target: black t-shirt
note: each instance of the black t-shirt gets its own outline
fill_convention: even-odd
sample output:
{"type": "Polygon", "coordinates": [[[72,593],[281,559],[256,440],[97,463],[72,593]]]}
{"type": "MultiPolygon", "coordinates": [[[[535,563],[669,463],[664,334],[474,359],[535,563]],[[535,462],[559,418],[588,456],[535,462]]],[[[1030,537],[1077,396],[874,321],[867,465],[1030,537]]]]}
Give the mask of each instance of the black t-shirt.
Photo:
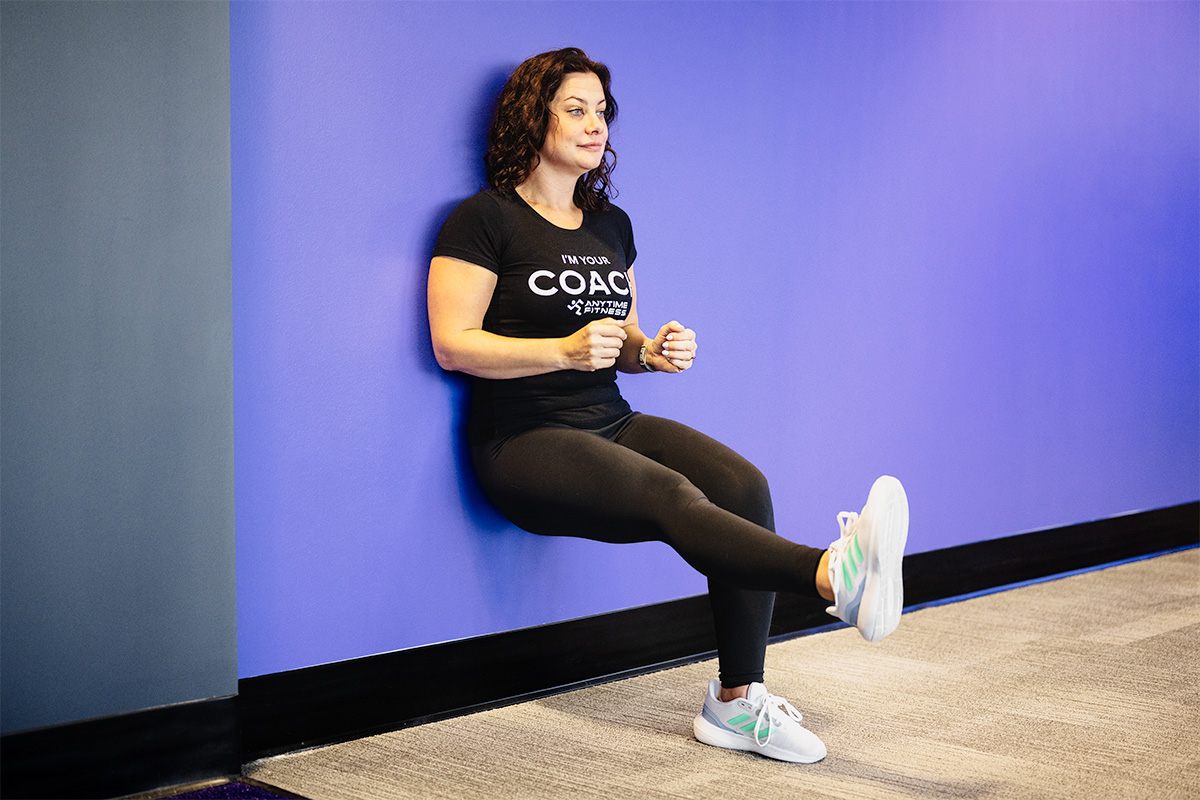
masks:
{"type": "MultiPolygon", "coordinates": [[[[636,256],[629,216],[614,205],[603,211],[585,212],[582,227],[570,231],[550,223],[514,193],[511,197],[482,191],[461,203],[450,215],[441,230],[432,255],[457,258],[496,272],[497,283],[483,322],[484,331],[517,338],[548,338],[569,336],[589,322],[607,317],[623,321],[629,313],[632,301],[627,272],[636,256]]],[[[548,423],[593,429],[612,423],[631,410],[616,387],[616,368],[590,372],[566,370],[508,380],[474,379],[470,438],[475,444],[548,423]]]]}

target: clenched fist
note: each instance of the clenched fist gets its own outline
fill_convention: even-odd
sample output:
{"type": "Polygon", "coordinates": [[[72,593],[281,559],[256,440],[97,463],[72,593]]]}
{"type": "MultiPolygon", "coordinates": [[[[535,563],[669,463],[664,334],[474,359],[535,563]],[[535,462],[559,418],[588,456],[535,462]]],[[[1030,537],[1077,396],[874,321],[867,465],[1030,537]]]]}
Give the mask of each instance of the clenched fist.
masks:
{"type": "Polygon", "coordinates": [[[589,323],[575,333],[564,339],[564,354],[570,369],[589,372],[612,367],[616,362],[627,334],[618,321],[606,318],[589,323]]]}

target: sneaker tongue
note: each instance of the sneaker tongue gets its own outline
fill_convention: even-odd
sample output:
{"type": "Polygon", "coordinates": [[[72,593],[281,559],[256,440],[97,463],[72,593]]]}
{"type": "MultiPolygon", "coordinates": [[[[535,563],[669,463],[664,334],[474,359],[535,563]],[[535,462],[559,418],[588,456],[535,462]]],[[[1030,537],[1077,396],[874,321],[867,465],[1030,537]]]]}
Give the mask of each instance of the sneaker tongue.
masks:
{"type": "Polygon", "coordinates": [[[750,684],[748,691],[747,699],[752,703],[756,702],[767,694],[767,691],[764,685],[758,682],[750,684]]]}

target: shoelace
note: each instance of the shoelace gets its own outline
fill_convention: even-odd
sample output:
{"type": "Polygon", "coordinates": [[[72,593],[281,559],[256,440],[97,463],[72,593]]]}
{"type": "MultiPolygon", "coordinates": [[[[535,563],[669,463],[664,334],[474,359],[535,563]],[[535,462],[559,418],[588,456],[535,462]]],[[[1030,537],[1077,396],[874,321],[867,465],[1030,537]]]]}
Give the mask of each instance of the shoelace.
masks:
{"type": "Polygon", "coordinates": [[[761,704],[757,712],[756,724],[753,730],[752,737],[758,746],[764,747],[769,743],[775,728],[771,723],[770,713],[773,708],[781,710],[789,717],[798,723],[803,719],[801,713],[796,709],[784,698],[768,693],[761,699],[761,704]],[[761,740],[758,735],[760,729],[765,723],[767,727],[767,736],[761,740]]]}
{"type": "Polygon", "coordinates": [[[851,538],[855,535],[859,514],[855,512],[840,512],[837,517],[840,528],[840,539],[829,547],[830,561],[830,570],[832,574],[836,575],[840,572],[841,564],[845,557],[845,551],[851,538]]]}
{"type": "Polygon", "coordinates": [[[838,519],[842,540],[849,538],[854,534],[854,530],[859,517],[858,512],[839,512],[838,519]]]}
{"type": "MultiPolygon", "coordinates": [[[[846,558],[846,551],[858,529],[858,511],[842,511],[838,516],[838,524],[841,529],[841,535],[838,540],[829,546],[829,572],[834,582],[834,595],[836,598],[836,586],[841,574],[841,564],[846,558]]],[[[830,607],[830,613],[839,608],[836,602],[830,607]]]]}

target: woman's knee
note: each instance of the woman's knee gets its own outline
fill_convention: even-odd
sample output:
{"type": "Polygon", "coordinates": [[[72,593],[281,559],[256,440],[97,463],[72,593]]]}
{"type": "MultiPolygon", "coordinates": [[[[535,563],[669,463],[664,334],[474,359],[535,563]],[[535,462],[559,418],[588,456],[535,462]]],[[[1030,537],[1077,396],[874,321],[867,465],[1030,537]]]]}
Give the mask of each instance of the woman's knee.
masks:
{"type": "Polygon", "coordinates": [[[684,475],[669,469],[653,470],[646,478],[645,484],[646,496],[651,506],[662,508],[672,515],[677,515],[696,503],[707,500],[705,494],[684,475]]]}
{"type": "Polygon", "coordinates": [[[686,476],[715,505],[756,523],[773,529],[773,515],[769,485],[763,473],[749,461],[728,446],[704,434],[674,421],[641,414],[628,430],[626,444],[686,476]]]}
{"type": "Polygon", "coordinates": [[[772,501],[768,480],[760,470],[747,460],[727,470],[727,476],[723,484],[720,498],[713,498],[717,504],[743,518],[773,530],[774,526],[772,501]]]}
{"type": "Polygon", "coordinates": [[[679,473],[667,472],[659,476],[656,485],[648,488],[653,504],[663,512],[663,519],[683,523],[684,527],[691,527],[692,516],[706,507],[715,507],[773,531],[774,527],[773,511],[767,478],[756,468],[746,461],[742,467],[726,471],[719,481],[710,481],[709,487],[699,487],[686,476],[679,473]]]}

